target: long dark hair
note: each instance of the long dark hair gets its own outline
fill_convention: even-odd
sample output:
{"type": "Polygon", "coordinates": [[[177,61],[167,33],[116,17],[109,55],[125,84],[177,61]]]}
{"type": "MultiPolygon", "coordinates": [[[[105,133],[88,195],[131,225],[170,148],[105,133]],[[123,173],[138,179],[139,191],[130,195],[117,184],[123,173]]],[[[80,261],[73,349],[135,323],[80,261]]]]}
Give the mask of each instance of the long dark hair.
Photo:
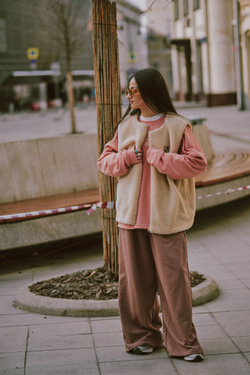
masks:
{"type": "MultiPolygon", "coordinates": [[[[161,73],[157,70],[152,68],[146,68],[138,71],[130,77],[129,82],[133,77],[136,82],[141,96],[144,101],[151,110],[157,114],[158,113],[166,114],[170,112],[177,113],[172,102],[165,80],[161,73]]],[[[123,121],[124,118],[130,114],[131,116],[135,115],[139,116],[141,112],[140,109],[135,109],[131,111],[131,107],[129,103],[127,110],[109,136],[108,139],[111,139],[117,129],[119,124],[123,121]]]]}

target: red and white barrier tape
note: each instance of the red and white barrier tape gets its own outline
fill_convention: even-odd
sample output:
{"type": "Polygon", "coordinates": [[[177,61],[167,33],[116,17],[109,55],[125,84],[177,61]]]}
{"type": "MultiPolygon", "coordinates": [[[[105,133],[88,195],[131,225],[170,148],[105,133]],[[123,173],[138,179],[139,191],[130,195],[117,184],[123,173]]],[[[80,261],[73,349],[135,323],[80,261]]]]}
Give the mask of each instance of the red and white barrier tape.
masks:
{"type": "Polygon", "coordinates": [[[115,202],[113,201],[111,202],[100,202],[93,205],[92,206],[87,212],[88,215],[92,213],[92,212],[98,208],[104,208],[111,209],[115,208],[115,202]]]}
{"type": "MultiPolygon", "coordinates": [[[[99,202],[92,205],[91,204],[81,205],[55,209],[40,211],[29,212],[10,215],[4,215],[0,216],[0,223],[4,223],[17,220],[24,219],[34,218],[49,215],[67,212],[86,209],[89,208],[87,214],[89,215],[98,208],[103,208],[112,209],[116,207],[115,202],[99,202]]],[[[228,189],[227,191],[204,195],[205,196],[198,196],[197,199],[200,199],[218,195],[225,194],[229,194],[233,192],[247,190],[245,189],[250,189],[250,185],[246,186],[233,189],[228,189]]]]}
{"type": "Polygon", "coordinates": [[[233,189],[229,188],[227,191],[214,193],[212,194],[208,194],[203,196],[199,196],[195,199],[200,199],[213,196],[224,194],[228,194],[228,195],[233,192],[247,190],[245,189],[250,189],[250,185],[246,186],[233,189]]]}
{"type": "Polygon", "coordinates": [[[90,207],[91,207],[91,203],[86,205],[81,205],[55,209],[40,211],[29,212],[16,214],[10,215],[4,215],[0,216],[0,223],[6,222],[9,221],[13,221],[21,219],[25,219],[38,217],[55,214],[60,213],[68,212],[77,210],[86,209],[90,207]]]}
{"type": "Polygon", "coordinates": [[[83,210],[88,208],[90,209],[86,212],[89,214],[93,212],[96,208],[106,208],[111,209],[115,207],[115,203],[113,202],[99,202],[92,205],[90,204],[74,206],[49,210],[21,213],[10,215],[1,215],[0,218],[0,223],[3,223],[13,221],[17,221],[23,219],[27,219],[39,217],[56,214],[61,213],[69,212],[79,210],[83,210]]]}

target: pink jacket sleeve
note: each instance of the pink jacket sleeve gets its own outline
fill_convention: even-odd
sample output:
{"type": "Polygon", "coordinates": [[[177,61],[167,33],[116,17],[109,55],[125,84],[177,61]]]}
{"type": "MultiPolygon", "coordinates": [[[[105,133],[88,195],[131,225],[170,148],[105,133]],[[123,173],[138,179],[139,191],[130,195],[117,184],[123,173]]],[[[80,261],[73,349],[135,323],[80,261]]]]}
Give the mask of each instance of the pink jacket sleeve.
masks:
{"type": "Polygon", "coordinates": [[[130,165],[138,163],[133,147],[128,150],[124,150],[118,153],[118,131],[114,138],[109,142],[105,145],[104,150],[97,162],[98,167],[101,172],[109,176],[116,177],[122,176],[126,174],[130,165]]]}
{"type": "Polygon", "coordinates": [[[152,165],[157,168],[160,173],[165,174],[169,176],[174,179],[185,179],[194,177],[199,174],[206,170],[207,163],[206,158],[198,142],[192,132],[190,128],[187,126],[184,132],[182,142],[180,148],[180,154],[174,153],[166,153],[162,150],[158,150],[153,147],[150,147],[147,152],[147,161],[152,165]]]}

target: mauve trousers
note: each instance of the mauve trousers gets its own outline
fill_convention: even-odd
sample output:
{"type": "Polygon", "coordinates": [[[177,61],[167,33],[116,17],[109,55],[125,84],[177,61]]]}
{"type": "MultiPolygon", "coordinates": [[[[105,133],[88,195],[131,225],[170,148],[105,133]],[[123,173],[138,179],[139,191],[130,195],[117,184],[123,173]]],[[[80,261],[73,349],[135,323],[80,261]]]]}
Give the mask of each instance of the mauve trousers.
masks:
{"type": "Polygon", "coordinates": [[[126,350],[129,351],[139,345],[147,344],[155,348],[161,346],[164,342],[170,356],[184,356],[196,353],[204,353],[199,343],[194,325],[192,321],[192,298],[188,266],[186,232],[182,232],[170,235],[162,235],[152,234],[143,229],[137,229],[129,230],[120,228],[119,233],[119,308],[126,350]],[[158,290],[160,296],[162,311],[162,323],[159,314],[158,290]],[[163,325],[163,336],[160,329],[163,325]]]}

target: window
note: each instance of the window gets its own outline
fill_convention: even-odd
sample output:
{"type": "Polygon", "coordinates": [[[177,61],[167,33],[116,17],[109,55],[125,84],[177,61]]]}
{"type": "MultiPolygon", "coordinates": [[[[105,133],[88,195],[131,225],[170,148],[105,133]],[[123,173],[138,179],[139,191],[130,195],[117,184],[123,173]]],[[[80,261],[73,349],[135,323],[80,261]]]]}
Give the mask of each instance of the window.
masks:
{"type": "Polygon", "coordinates": [[[200,8],[200,0],[194,0],[193,6],[194,4],[194,10],[196,10],[200,8]]]}
{"type": "Polygon", "coordinates": [[[188,8],[189,3],[188,0],[183,0],[183,10],[184,16],[187,16],[189,13],[189,8],[188,10],[189,6],[188,8]]]}
{"type": "Polygon", "coordinates": [[[179,4],[178,0],[175,0],[174,2],[174,6],[175,20],[176,22],[179,18],[179,4]]]}

